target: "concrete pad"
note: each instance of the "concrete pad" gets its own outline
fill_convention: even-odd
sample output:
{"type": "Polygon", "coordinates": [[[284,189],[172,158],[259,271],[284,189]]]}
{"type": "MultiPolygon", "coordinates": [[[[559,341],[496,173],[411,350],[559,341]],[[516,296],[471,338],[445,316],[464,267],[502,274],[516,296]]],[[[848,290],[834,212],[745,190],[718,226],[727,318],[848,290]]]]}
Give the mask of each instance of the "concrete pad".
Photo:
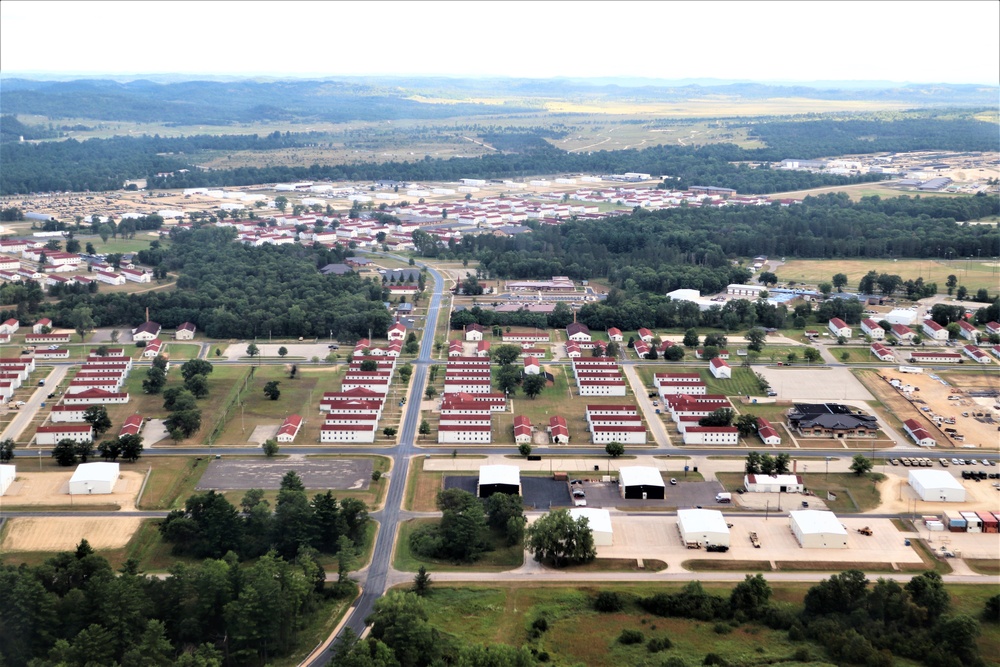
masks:
{"type": "Polygon", "coordinates": [[[803,401],[801,400],[839,402],[847,400],[869,401],[874,399],[870,392],[857,380],[847,367],[836,367],[820,369],[810,368],[803,365],[789,368],[773,368],[767,367],[760,369],[762,373],[782,400],[803,401]]]}
{"type": "Polygon", "coordinates": [[[276,425],[260,425],[255,427],[248,439],[248,442],[259,445],[263,445],[266,440],[274,438],[281,426],[280,424],[276,425]]]}

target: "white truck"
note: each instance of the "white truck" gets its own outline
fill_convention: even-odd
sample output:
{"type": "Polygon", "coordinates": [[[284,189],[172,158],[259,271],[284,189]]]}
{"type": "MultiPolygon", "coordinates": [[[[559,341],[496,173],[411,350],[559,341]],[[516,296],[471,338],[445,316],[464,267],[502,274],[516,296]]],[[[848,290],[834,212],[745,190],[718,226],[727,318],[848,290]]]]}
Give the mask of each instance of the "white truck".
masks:
{"type": "Polygon", "coordinates": [[[721,504],[730,504],[732,501],[732,494],[728,492],[719,492],[715,497],[715,502],[721,504]]]}

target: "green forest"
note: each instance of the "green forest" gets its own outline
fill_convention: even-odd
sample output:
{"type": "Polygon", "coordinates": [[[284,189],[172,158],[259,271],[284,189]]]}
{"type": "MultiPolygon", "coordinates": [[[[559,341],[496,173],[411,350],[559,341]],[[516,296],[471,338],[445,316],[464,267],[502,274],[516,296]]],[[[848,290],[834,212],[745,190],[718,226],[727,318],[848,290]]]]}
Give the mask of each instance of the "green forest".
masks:
{"type": "Polygon", "coordinates": [[[500,142],[501,151],[475,158],[423,159],[401,162],[259,167],[206,170],[193,168],[204,150],[276,150],[289,147],[321,144],[324,136],[316,133],[274,133],[262,138],[257,136],[123,137],[19,144],[13,137],[26,131],[44,134],[48,129],[24,126],[9,117],[0,156],[5,168],[0,175],[0,195],[53,191],[120,189],[125,179],[146,178],[151,189],[236,186],[295,180],[369,181],[381,179],[454,181],[460,178],[505,178],[558,173],[617,173],[637,171],[670,177],[664,184],[680,190],[692,185],[724,186],[751,195],[882,180],[882,174],[851,176],[770,169],[769,164],[789,157],[806,158],[864,152],[930,150],[975,151],[998,150],[995,125],[965,117],[941,116],[928,113],[889,120],[812,117],[788,120],[728,121],[733,128],[745,127],[767,146],[749,150],[729,143],[700,146],[661,146],[613,151],[565,152],[544,140],[560,136],[563,132],[536,128],[523,132],[486,130],[479,134],[500,142]],[[159,177],[155,174],[186,170],[190,172],[159,177]],[[758,169],[744,163],[762,163],[758,169]]]}
{"type": "Polygon", "coordinates": [[[206,227],[194,230],[172,230],[172,244],[162,256],[162,268],[179,273],[176,289],[147,291],[139,294],[67,294],[57,303],[43,304],[33,301],[58,326],[74,327],[74,310],[81,306],[90,308],[96,326],[135,326],[145,320],[147,307],[151,318],[169,329],[189,320],[211,338],[301,337],[340,337],[354,340],[369,335],[383,336],[393,321],[384,306],[382,282],[366,280],[353,273],[342,276],[322,276],[316,268],[342,260],[348,252],[308,248],[298,245],[251,247],[236,242],[233,228],[206,227]]]}
{"type": "Polygon", "coordinates": [[[563,224],[536,226],[534,233],[507,238],[485,235],[468,236],[446,247],[437,246],[428,235],[413,235],[419,252],[478,260],[488,277],[529,279],[565,275],[575,279],[607,278],[613,285],[624,287],[631,280],[642,290],[664,293],[682,287],[716,293],[730,283],[745,283],[750,272],[732,262],[733,258],[761,255],[807,258],[853,258],[993,256],[1000,247],[1000,233],[994,226],[961,223],[1000,213],[1000,202],[996,197],[942,198],[901,197],[889,199],[870,197],[853,204],[845,193],[806,197],[800,205],[787,206],[702,208],[678,208],[655,211],[641,209],[620,217],[598,221],[569,220],[563,224]]]}

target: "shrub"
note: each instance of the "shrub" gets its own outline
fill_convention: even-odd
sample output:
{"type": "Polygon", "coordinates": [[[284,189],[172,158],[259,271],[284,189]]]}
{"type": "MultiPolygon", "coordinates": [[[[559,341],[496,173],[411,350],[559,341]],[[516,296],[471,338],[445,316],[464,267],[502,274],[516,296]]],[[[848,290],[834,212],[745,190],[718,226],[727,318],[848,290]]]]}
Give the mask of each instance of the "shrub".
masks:
{"type": "Polygon", "coordinates": [[[717,654],[713,653],[708,653],[705,657],[702,664],[705,665],[719,665],[724,667],[728,665],[728,662],[723,658],[717,654]]]}
{"type": "Polygon", "coordinates": [[[717,634],[727,634],[731,632],[733,628],[729,625],[721,622],[715,624],[713,630],[717,634]]]}
{"type": "Polygon", "coordinates": [[[789,640],[794,641],[801,641],[805,639],[805,631],[802,625],[797,621],[796,621],[788,631],[788,636],[789,640]]]}
{"type": "Polygon", "coordinates": [[[594,601],[594,606],[595,610],[606,613],[619,611],[623,609],[624,605],[624,601],[619,593],[612,591],[601,591],[596,597],[594,601]]]}
{"type": "Polygon", "coordinates": [[[622,631],[617,640],[622,645],[640,644],[644,642],[644,636],[642,632],[638,630],[633,630],[627,629],[622,631]]]}
{"type": "Polygon", "coordinates": [[[531,628],[540,632],[546,632],[549,628],[547,621],[544,617],[540,617],[535,620],[532,624],[531,628]]]}
{"type": "Polygon", "coordinates": [[[812,658],[809,649],[805,647],[799,647],[793,654],[792,659],[797,662],[804,663],[811,662],[812,658]]]}
{"type": "Polygon", "coordinates": [[[687,667],[687,663],[681,658],[676,656],[672,656],[663,661],[663,667],[687,667]]]}
{"type": "Polygon", "coordinates": [[[666,637],[660,638],[652,638],[648,643],[647,647],[650,653],[655,653],[672,648],[672,643],[670,639],[666,637]]]}
{"type": "Polygon", "coordinates": [[[434,525],[425,525],[415,530],[410,537],[410,549],[416,555],[429,558],[436,558],[442,549],[442,542],[438,526],[434,525]]]}

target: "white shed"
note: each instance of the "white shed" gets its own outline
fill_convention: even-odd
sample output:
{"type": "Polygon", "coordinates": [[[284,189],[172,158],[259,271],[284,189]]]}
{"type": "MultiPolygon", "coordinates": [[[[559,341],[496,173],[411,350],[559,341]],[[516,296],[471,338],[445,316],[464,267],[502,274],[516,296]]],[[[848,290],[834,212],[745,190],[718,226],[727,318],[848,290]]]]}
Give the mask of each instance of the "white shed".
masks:
{"type": "Polygon", "coordinates": [[[793,533],[803,548],[847,548],[847,531],[833,512],[814,510],[790,511],[790,525],[793,533]]]}
{"type": "Polygon", "coordinates": [[[80,464],[69,481],[69,494],[74,495],[103,494],[111,494],[119,477],[119,464],[115,462],[97,462],[80,464]]]}
{"type": "Polygon", "coordinates": [[[0,465],[0,496],[3,496],[14,481],[16,477],[16,465],[0,465]]]}
{"type": "Polygon", "coordinates": [[[699,542],[707,546],[730,546],[730,532],[727,524],[721,512],[716,510],[694,509],[677,510],[678,521],[677,525],[683,542],[688,543],[699,542]]]}
{"type": "Polygon", "coordinates": [[[521,495],[520,470],[518,466],[508,465],[487,465],[480,467],[477,494],[479,498],[487,498],[495,493],[506,493],[512,495],[521,495]]]}
{"type": "Polygon", "coordinates": [[[595,546],[612,546],[613,540],[613,534],[610,514],[609,510],[593,508],[575,507],[569,509],[569,514],[574,521],[582,517],[588,519],[589,526],[593,534],[595,546]]]}
{"type": "Polygon", "coordinates": [[[747,492],[768,492],[772,493],[789,492],[802,492],[804,489],[804,484],[801,476],[788,474],[776,475],[749,474],[744,476],[744,486],[747,492]]]}
{"type": "Polygon", "coordinates": [[[962,502],[966,501],[966,491],[963,485],[952,475],[946,470],[909,470],[908,481],[910,485],[924,501],[962,502]]]}

